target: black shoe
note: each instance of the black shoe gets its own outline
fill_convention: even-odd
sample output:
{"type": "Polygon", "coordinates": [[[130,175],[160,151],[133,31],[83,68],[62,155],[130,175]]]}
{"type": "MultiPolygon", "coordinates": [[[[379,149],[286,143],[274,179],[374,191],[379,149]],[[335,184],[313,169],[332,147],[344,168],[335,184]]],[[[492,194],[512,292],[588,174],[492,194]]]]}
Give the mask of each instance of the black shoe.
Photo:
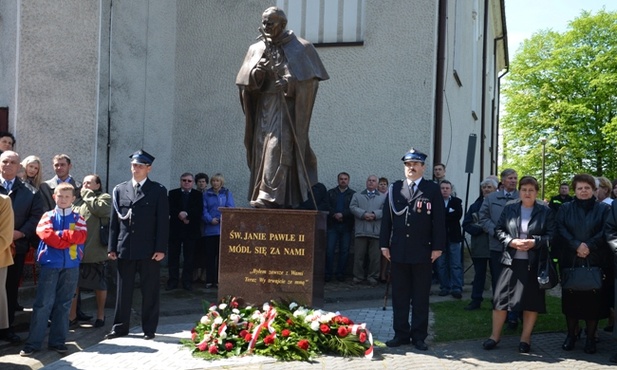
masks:
{"type": "Polygon", "coordinates": [[[566,351],[570,351],[574,348],[576,340],[576,338],[571,336],[567,336],[562,345],[562,349],[566,351]]]}
{"type": "Polygon", "coordinates": [[[525,342],[520,342],[519,345],[518,349],[520,353],[529,353],[530,349],[530,344],[529,344],[525,342]]]}
{"type": "Polygon", "coordinates": [[[74,328],[79,327],[79,322],[77,318],[76,318],[72,320],[69,319],[69,328],[74,328]]]}
{"type": "Polygon", "coordinates": [[[481,307],[481,303],[477,301],[472,301],[463,309],[468,311],[480,309],[481,307]]]}
{"type": "Polygon", "coordinates": [[[167,291],[174,290],[178,288],[178,285],[176,284],[167,284],[165,290],[167,291]]]}
{"type": "Polygon", "coordinates": [[[93,317],[93,316],[85,314],[84,312],[80,311],[78,311],[76,316],[77,320],[82,321],[88,321],[92,319],[93,317]]]}
{"type": "Polygon", "coordinates": [[[587,338],[586,341],[584,348],[584,352],[588,354],[592,354],[596,353],[596,343],[594,339],[595,338],[587,338]]]}
{"type": "Polygon", "coordinates": [[[441,296],[446,296],[450,294],[449,291],[445,290],[441,290],[438,295],[441,296]]]}
{"type": "Polygon", "coordinates": [[[394,347],[398,347],[402,345],[406,345],[410,343],[410,339],[408,338],[402,338],[394,337],[394,338],[386,342],[386,346],[393,348],[394,347]]]}
{"type": "Polygon", "coordinates": [[[508,321],[507,325],[507,329],[509,330],[513,330],[513,331],[517,329],[518,325],[518,321],[511,320],[513,321],[508,321]]]}
{"type": "Polygon", "coordinates": [[[183,289],[187,291],[192,291],[192,287],[191,284],[183,284],[183,289]]]}
{"type": "Polygon", "coordinates": [[[148,340],[154,339],[155,338],[155,334],[153,333],[145,333],[143,337],[143,339],[148,340]]]}
{"type": "Polygon", "coordinates": [[[93,327],[97,328],[102,327],[105,325],[105,319],[97,319],[94,324],[93,327]]]}
{"type": "Polygon", "coordinates": [[[462,293],[460,292],[454,292],[450,295],[456,299],[461,299],[462,297],[462,293]]]}
{"type": "Polygon", "coordinates": [[[112,339],[127,336],[128,333],[120,333],[113,330],[111,331],[105,335],[104,339],[112,339]]]}
{"type": "Polygon", "coordinates": [[[416,349],[424,351],[428,350],[428,345],[422,340],[418,340],[416,341],[412,341],[412,343],[415,347],[416,349]]]}
{"type": "Polygon", "coordinates": [[[482,345],[485,350],[491,350],[495,348],[499,342],[500,341],[496,341],[490,338],[486,340],[485,340],[482,345]]]}
{"type": "Polygon", "coordinates": [[[68,347],[67,349],[66,345],[57,345],[53,346],[51,345],[47,348],[50,350],[56,351],[57,353],[62,354],[68,352],[68,347]]]}

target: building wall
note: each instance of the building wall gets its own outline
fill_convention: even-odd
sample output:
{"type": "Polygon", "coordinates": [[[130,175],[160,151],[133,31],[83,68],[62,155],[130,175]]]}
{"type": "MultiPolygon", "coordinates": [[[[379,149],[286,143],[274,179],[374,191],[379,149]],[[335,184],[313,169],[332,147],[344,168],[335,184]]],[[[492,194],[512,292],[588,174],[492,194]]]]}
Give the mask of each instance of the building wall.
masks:
{"type": "MultiPolygon", "coordinates": [[[[179,1],[119,0],[36,2],[32,0],[7,0],[0,3],[0,30],[9,32],[0,37],[0,45],[9,45],[20,36],[18,107],[17,119],[11,125],[19,140],[18,149],[22,155],[37,154],[43,159],[46,178],[51,177],[51,156],[64,151],[75,159],[74,177],[80,178],[93,170],[107,178],[110,186],[130,178],[128,155],[141,147],[157,157],[150,177],[170,188],[177,187],[180,174],[186,171],[209,173],[222,172],[239,205],[246,206],[248,171],[243,143],[244,119],[235,83],[235,77],[249,45],[255,41],[263,10],[271,5],[271,1],[183,0],[179,1]]],[[[317,155],[320,181],[330,188],[335,186],[337,173],[344,171],[351,173],[351,187],[361,191],[368,174],[375,174],[395,180],[403,177],[402,155],[413,146],[429,154],[426,176],[431,178],[432,172],[437,33],[437,0],[367,0],[364,44],[360,46],[339,46],[319,47],[318,51],[331,79],[321,83],[314,109],[310,137],[313,148],[317,155]]],[[[479,123],[470,118],[469,86],[453,86],[451,66],[447,61],[446,96],[442,158],[448,162],[448,175],[461,193],[465,188],[464,160],[469,132],[479,132],[479,123]]],[[[10,76],[15,70],[15,52],[0,56],[0,76],[10,76]]],[[[0,104],[11,104],[12,88],[0,87],[0,104]]],[[[449,40],[447,58],[453,57],[449,40]]]]}

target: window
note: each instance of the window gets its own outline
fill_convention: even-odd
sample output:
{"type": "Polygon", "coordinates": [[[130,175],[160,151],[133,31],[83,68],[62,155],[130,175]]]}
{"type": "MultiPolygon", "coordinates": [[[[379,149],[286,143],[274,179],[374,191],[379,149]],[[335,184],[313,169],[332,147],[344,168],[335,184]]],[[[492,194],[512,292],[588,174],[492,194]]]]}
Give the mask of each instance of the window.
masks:
{"type": "Polygon", "coordinates": [[[365,0],[277,0],[277,6],[286,13],[288,20],[287,27],[303,38],[317,45],[331,44],[342,45],[362,45],[364,40],[365,18],[365,0]]]}

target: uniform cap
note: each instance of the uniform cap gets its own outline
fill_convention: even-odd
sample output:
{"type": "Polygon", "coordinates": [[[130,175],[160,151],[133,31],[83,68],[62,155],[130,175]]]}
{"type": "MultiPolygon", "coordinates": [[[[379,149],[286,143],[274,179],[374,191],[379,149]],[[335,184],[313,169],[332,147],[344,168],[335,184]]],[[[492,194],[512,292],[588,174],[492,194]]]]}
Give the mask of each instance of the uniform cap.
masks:
{"type": "Polygon", "coordinates": [[[131,161],[131,163],[142,164],[147,165],[151,165],[154,160],[156,158],[142,149],[137,151],[130,155],[131,161]]]}
{"type": "Polygon", "coordinates": [[[404,162],[420,162],[424,163],[427,157],[427,155],[417,150],[412,147],[401,159],[404,162]]]}

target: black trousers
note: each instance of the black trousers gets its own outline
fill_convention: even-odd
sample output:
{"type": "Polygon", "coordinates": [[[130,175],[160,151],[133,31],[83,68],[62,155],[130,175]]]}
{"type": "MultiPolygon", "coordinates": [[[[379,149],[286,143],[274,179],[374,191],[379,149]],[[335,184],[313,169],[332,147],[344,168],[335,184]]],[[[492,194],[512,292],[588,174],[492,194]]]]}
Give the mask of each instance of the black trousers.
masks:
{"type": "Polygon", "coordinates": [[[117,295],[114,320],[114,324],[112,330],[119,334],[124,334],[128,333],[130,326],[130,320],[136,274],[139,273],[140,279],[142,298],[141,314],[142,320],[141,324],[144,334],[155,334],[158,325],[160,305],[160,263],[152,259],[132,260],[122,259],[118,259],[118,276],[117,295]]]}
{"type": "Polygon", "coordinates": [[[14,261],[14,264],[9,266],[7,270],[6,287],[8,308],[9,324],[12,325],[14,321],[16,311],[19,304],[18,301],[18,293],[20,281],[22,276],[26,253],[18,253],[13,257],[14,261]]]}
{"type": "Polygon", "coordinates": [[[432,279],[432,263],[411,264],[392,262],[391,267],[392,296],[393,318],[393,326],[395,333],[395,337],[402,339],[409,338],[414,341],[425,340],[428,335],[429,311],[429,298],[432,279]],[[411,311],[411,326],[409,322],[410,305],[412,306],[411,311]]]}
{"type": "Polygon", "coordinates": [[[169,278],[167,284],[169,286],[177,286],[180,280],[180,255],[183,255],[182,275],[181,280],[183,286],[190,286],[192,282],[192,276],[194,260],[194,253],[196,242],[196,240],[191,238],[180,238],[170,241],[168,248],[168,266],[169,278]]]}
{"type": "Polygon", "coordinates": [[[219,266],[219,253],[220,235],[216,235],[214,236],[206,236],[206,283],[218,284],[219,266]]]}

